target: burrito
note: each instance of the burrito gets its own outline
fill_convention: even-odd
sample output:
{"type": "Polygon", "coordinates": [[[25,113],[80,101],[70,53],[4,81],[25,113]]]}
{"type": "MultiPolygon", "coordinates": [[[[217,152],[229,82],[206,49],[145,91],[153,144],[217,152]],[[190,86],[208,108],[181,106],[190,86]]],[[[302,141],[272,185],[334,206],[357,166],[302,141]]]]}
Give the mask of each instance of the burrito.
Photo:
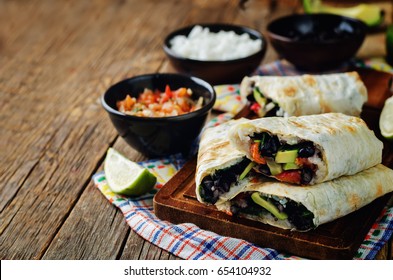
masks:
{"type": "Polygon", "coordinates": [[[329,113],[325,114],[285,118],[279,117],[263,118],[252,120],[234,125],[229,132],[229,138],[232,145],[239,151],[246,155],[254,164],[253,169],[258,172],[281,181],[301,185],[311,185],[334,179],[344,175],[352,175],[381,163],[383,144],[367,126],[365,122],[360,118],[337,113],[329,113]]]}
{"type": "Polygon", "coordinates": [[[393,191],[393,170],[392,170],[380,164],[351,176],[345,176],[326,182],[311,186],[298,187],[284,183],[266,179],[255,180],[255,179],[247,179],[247,186],[232,199],[223,203],[216,205],[217,209],[232,215],[254,220],[280,228],[301,231],[307,231],[315,228],[320,225],[337,219],[350,213],[355,211],[382,196],[393,191]]]}
{"type": "Polygon", "coordinates": [[[196,185],[196,194],[198,201],[207,204],[216,204],[230,199],[238,193],[245,185],[246,181],[240,183],[241,179],[244,179],[248,173],[248,169],[251,162],[243,153],[235,149],[230,143],[228,137],[228,131],[234,125],[244,123],[247,119],[242,118],[237,120],[232,120],[215,127],[208,128],[202,133],[199,146],[196,171],[195,179],[196,185]]]}
{"type": "Polygon", "coordinates": [[[245,77],[242,81],[240,87],[241,98],[244,103],[248,103],[250,107],[259,117],[268,116],[285,116],[283,117],[308,115],[335,112],[343,113],[348,115],[359,116],[363,105],[368,100],[367,90],[357,72],[347,72],[347,73],[316,75],[288,76],[284,77],[280,76],[261,76],[245,77]]]}

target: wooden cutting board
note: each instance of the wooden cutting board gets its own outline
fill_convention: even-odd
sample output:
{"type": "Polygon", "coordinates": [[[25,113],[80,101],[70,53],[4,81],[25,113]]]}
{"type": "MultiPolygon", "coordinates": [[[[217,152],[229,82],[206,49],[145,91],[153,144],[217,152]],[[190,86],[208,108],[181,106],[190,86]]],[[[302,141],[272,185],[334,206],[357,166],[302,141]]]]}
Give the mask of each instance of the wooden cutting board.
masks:
{"type": "MultiPolygon", "coordinates": [[[[272,226],[249,220],[243,218],[233,217],[217,210],[212,206],[203,205],[197,201],[195,193],[195,182],[196,157],[188,162],[171,180],[167,182],[155,196],[153,202],[155,214],[159,218],[176,224],[189,222],[195,224],[203,229],[212,231],[221,235],[244,239],[262,247],[272,248],[284,253],[292,254],[302,257],[314,259],[352,259],[354,255],[374,222],[392,195],[390,193],[353,213],[329,223],[320,226],[316,229],[308,232],[298,232],[280,229],[272,226]]],[[[383,140],[380,134],[378,122],[380,113],[385,101],[391,94],[391,83],[392,75],[369,69],[355,69],[361,76],[369,92],[369,99],[363,110],[362,117],[381,140],[383,140]]],[[[383,162],[386,166],[393,168],[393,143],[384,141],[383,162]]],[[[250,115],[249,110],[245,109],[236,117],[246,117],[250,115]]]]}

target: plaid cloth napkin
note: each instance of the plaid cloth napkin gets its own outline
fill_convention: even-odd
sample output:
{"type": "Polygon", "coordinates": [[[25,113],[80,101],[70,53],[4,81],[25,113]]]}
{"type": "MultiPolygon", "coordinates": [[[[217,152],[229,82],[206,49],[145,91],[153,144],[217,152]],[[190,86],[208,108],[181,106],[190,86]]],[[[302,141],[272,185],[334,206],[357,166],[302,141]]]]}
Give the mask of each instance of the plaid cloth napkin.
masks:
{"type": "MultiPolygon", "coordinates": [[[[213,232],[204,230],[191,223],[175,224],[158,219],[155,215],[153,209],[153,196],[183,165],[186,160],[180,155],[174,155],[166,158],[154,159],[138,163],[146,168],[157,177],[157,184],[152,192],[137,198],[130,198],[113,193],[107,184],[103,170],[92,177],[96,186],[110,202],[121,210],[129,226],[144,239],[177,256],[184,259],[244,259],[263,259],[267,260],[300,259],[300,257],[283,254],[271,248],[262,248],[244,240],[219,235],[213,232]]],[[[355,255],[353,259],[374,259],[376,255],[393,234],[393,207],[387,208],[385,207],[375,222],[355,255]]],[[[239,97],[239,85],[221,85],[215,87],[217,94],[217,101],[214,108],[225,112],[209,122],[206,127],[215,126],[231,119],[243,106],[239,97]]],[[[276,61],[259,68],[256,73],[260,75],[296,75],[300,73],[289,64],[284,61],[276,61]]]]}
{"type": "MultiPolygon", "coordinates": [[[[157,176],[158,181],[154,190],[150,193],[138,198],[131,198],[115,194],[110,189],[106,182],[104,172],[97,173],[93,177],[94,183],[110,202],[121,210],[128,224],[135,232],[148,241],[169,252],[184,259],[263,259],[267,260],[276,259],[300,259],[300,257],[282,254],[275,250],[270,248],[262,248],[243,240],[239,239],[221,236],[212,232],[201,229],[195,225],[190,223],[185,223],[176,225],[169,222],[158,219],[154,213],[152,200],[154,195],[162,186],[167,181],[181,168],[185,161],[180,155],[176,155],[163,159],[157,159],[139,163],[157,176]]],[[[389,239],[393,232],[393,207],[384,209],[372,227],[355,255],[354,259],[373,259],[378,252],[389,239]]]]}
{"type": "Polygon", "coordinates": [[[385,58],[381,57],[378,57],[374,58],[369,58],[364,60],[356,59],[353,62],[354,65],[358,67],[362,67],[374,69],[380,71],[391,73],[393,74],[393,67],[386,62],[385,58]]]}

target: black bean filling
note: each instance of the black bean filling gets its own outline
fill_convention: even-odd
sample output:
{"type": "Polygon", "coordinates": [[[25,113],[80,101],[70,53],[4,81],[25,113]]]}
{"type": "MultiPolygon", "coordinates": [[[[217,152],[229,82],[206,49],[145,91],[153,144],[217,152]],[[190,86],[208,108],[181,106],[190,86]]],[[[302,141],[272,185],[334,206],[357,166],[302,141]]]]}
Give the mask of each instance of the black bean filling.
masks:
{"type": "Polygon", "coordinates": [[[304,184],[309,184],[311,181],[313,177],[314,173],[311,169],[307,167],[303,167],[301,170],[301,183],[304,184]]]}
{"type": "Polygon", "coordinates": [[[240,197],[242,198],[237,197],[231,201],[231,206],[230,210],[233,215],[237,215],[240,213],[244,213],[246,214],[259,216],[262,213],[267,213],[267,211],[263,208],[253,202],[250,195],[247,195],[247,196],[240,197]]]}
{"type": "MultiPolygon", "coordinates": [[[[288,215],[288,219],[291,224],[298,230],[309,230],[315,227],[313,221],[314,215],[305,207],[300,203],[295,202],[289,199],[288,198],[285,206],[278,201],[272,198],[265,197],[263,198],[267,200],[275,205],[280,211],[284,212],[288,215]]],[[[258,216],[266,215],[268,212],[267,210],[253,202],[251,198],[251,193],[245,195],[240,195],[234,198],[231,202],[231,207],[230,209],[233,215],[238,215],[241,213],[258,216]]]]}
{"type": "Polygon", "coordinates": [[[314,146],[312,142],[304,142],[302,143],[297,145],[299,148],[298,152],[298,156],[302,158],[307,158],[313,156],[315,152],[315,150],[314,146]]]}
{"type": "Polygon", "coordinates": [[[218,170],[212,175],[206,176],[202,181],[200,189],[200,194],[204,202],[213,204],[216,203],[220,195],[229,191],[232,184],[237,181],[239,176],[244,170],[250,162],[246,157],[242,161],[237,164],[224,169],[218,170]]]}
{"type": "Polygon", "coordinates": [[[266,176],[270,176],[271,174],[269,167],[265,164],[259,164],[253,168],[257,170],[256,171],[266,176]]]}
{"type": "MultiPolygon", "coordinates": [[[[261,144],[259,146],[259,152],[262,156],[267,157],[274,158],[279,150],[291,150],[298,149],[298,158],[307,158],[312,156],[315,154],[316,150],[313,143],[309,141],[304,141],[300,143],[294,145],[290,145],[285,143],[280,142],[277,136],[272,136],[266,132],[262,132],[264,133],[259,133],[252,136],[252,140],[261,140],[261,144]]],[[[304,166],[300,169],[301,175],[301,184],[308,184],[312,180],[314,175],[314,171],[310,167],[304,166]]],[[[270,170],[267,165],[260,164],[254,168],[259,172],[267,176],[271,175],[270,170]]]]}
{"type": "MultiPolygon", "coordinates": [[[[273,100],[269,98],[264,96],[265,99],[266,97],[266,104],[273,102],[275,104],[275,107],[269,111],[268,111],[264,117],[270,117],[277,116],[276,112],[279,110],[279,105],[273,101],[273,100]]],[[[253,83],[250,88],[251,88],[251,95],[250,93],[247,97],[247,100],[252,104],[257,102],[255,99],[253,94],[252,93],[255,86],[254,83],[253,83]]],[[[259,92],[260,92],[259,88],[257,88],[259,92]]]]}
{"type": "Polygon", "coordinates": [[[264,139],[264,141],[262,140],[261,144],[259,147],[259,151],[262,156],[270,157],[274,157],[279,149],[281,145],[279,140],[277,136],[271,136],[267,133],[262,133],[264,134],[262,138],[264,139]]]}
{"type": "Polygon", "coordinates": [[[313,220],[314,216],[312,212],[311,212],[304,206],[300,203],[295,202],[291,200],[286,203],[285,211],[288,215],[288,220],[299,230],[308,230],[314,228],[314,225],[313,220]]]}

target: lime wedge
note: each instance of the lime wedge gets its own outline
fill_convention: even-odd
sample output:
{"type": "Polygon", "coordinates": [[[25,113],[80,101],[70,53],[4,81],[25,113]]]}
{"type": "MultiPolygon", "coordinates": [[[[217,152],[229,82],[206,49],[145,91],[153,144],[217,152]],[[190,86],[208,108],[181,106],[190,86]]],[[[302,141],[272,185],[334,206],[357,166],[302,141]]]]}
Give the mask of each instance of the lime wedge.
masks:
{"type": "Polygon", "coordinates": [[[386,100],[380,116],[379,122],[379,126],[381,131],[382,136],[389,140],[393,140],[393,97],[391,97],[386,100]]]}
{"type": "Polygon", "coordinates": [[[108,184],[111,190],[116,193],[125,195],[134,196],[138,196],[146,193],[150,191],[154,186],[156,182],[156,177],[147,170],[136,163],[131,161],[114,149],[109,147],[105,160],[104,167],[105,175],[108,184]]]}

